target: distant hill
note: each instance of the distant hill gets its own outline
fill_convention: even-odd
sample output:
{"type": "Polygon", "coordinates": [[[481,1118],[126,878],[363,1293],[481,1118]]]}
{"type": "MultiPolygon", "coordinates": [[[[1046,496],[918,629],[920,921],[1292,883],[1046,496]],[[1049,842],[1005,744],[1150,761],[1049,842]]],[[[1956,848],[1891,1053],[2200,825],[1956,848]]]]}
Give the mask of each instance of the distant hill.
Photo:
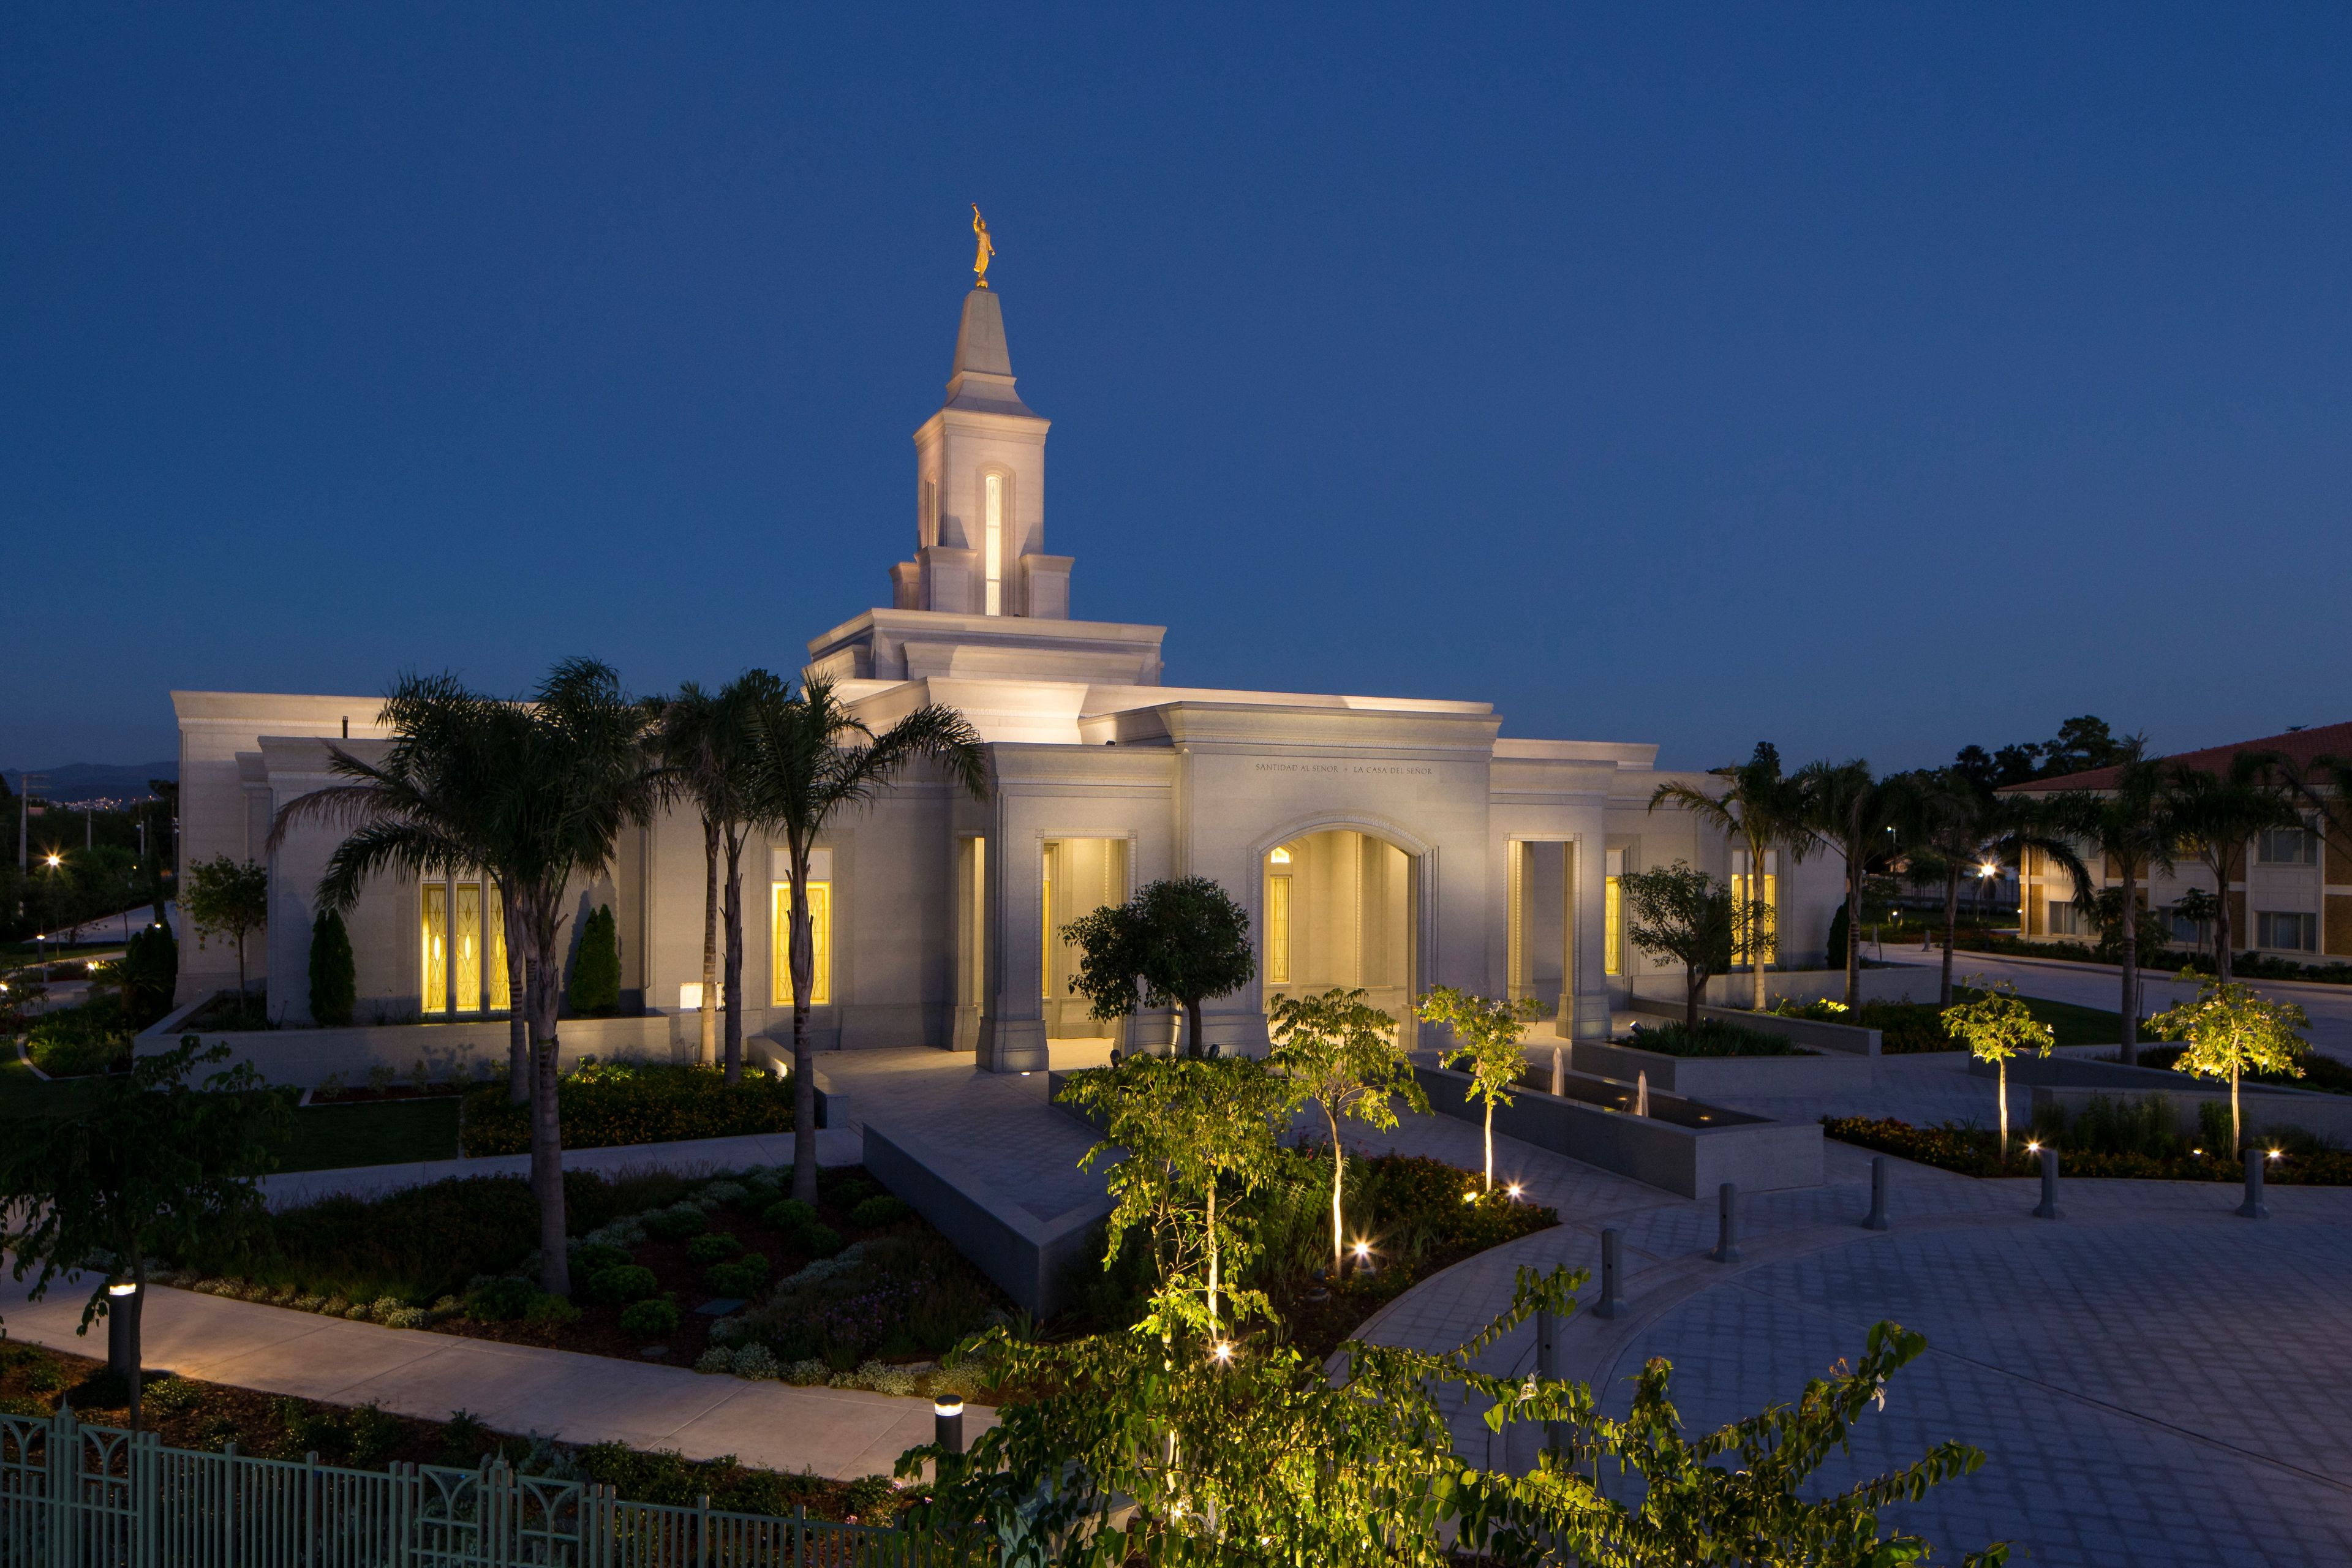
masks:
{"type": "MultiPolygon", "coordinates": [[[[177,760],[173,759],[140,764],[107,764],[76,763],[31,771],[45,777],[35,798],[63,802],[104,798],[139,798],[150,795],[149,781],[154,779],[177,780],[177,760]]],[[[12,791],[21,790],[21,770],[0,770],[12,791]]]]}

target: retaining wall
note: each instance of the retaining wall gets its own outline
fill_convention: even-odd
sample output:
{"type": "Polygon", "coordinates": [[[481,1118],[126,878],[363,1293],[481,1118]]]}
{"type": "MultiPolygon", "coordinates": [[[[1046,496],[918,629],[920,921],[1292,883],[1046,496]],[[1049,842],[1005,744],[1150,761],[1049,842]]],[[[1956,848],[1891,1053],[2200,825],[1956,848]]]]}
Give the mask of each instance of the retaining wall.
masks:
{"type": "MultiPolygon", "coordinates": [[[[1787,1123],[1758,1119],[1719,1128],[1686,1128],[1649,1117],[1641,1117],[1522,1087],[1511,1105],[1495,1108],[1495,1131],[1559,1154],[1690,1197],[1713,1193],[1722,1182],[1735,1182],[1748,1192],[1818,1184],[1822,1181],[1822,1128],[1816,1123],[1787,1123]]],[[[1471,1081],[1467,1075],[1416,1064],[1414,1071],[1434,1110],[1475,1124],[1483,1122],[1484,1105],[1465,1098],[1471,1081]]]]}
{"type": "MultiPolygon", "coordinates": [[[[1790,1017],[1769,1013],[1759,1014],[1741,1008],[1704,1005],[1699,1009],[1701,1019],[1727,1023],[1789,1039],[1792,1043],[1813,1050],[1874,1058],[1882,1054],[1882,1032],[1877,1029],[1807,1018],[1790,1017]]],[[[1669,1006],[1637,999],[1633,1011],[1669,1021],[1681,1021],[1685,1012],[1679,1004],[1669,1006]]]]}
{"type": "MultiPolygon", "coordinates": [[[[1579,1041],[1570,1047],[1569,1065],[1573,1071],[1633,1083],[1643,1073],[1653,1089],[1695,1098],[1809,1096],[1868,1090],[1874,1081],[1874,1065],[1868,1056],[1838,1054],[1735,1057],[1682,1057],[1617,1044],[1579,1041]]],[[[1528,1053],[1533,1065],[1549,1071],[1549,1051],[1535,1050],[1528,1053]]]]}
{"type": "MultiPolygon", "coordinates": [[[[208,1045],[226,1044],[231,1050],[228,1065],[249,1061],[268,1082],[278,1085],[316,1089],[332,1076],[357,1086],[378,1066],[388,1067],[404,1080],[421,1060],[438,1079],[485,1078],[509,1059],[509,1020],[498,1018],[459,1022],[247,1031],[189,1030],[182,1022],[203,1004],[192,1004],[176,1010],[134,1039],[135,1053],[147,1056],[176,1047],[185,1035],[195,1033],[208,1045]]],[[[690,1035],[678,1044],[677,1014],[624,1017],[563,1019],[558,1028],[560,1070],[569,1070],[587,1056],[604,1060],[631,1058],[658,1061],[691,1060],[695,1043],[690,1035]]]]}
{"type": "Polygon", "coordinates": [[[863,1131],[863,1162],[868,1172],[947,1237],[963,1255],[1037,1320],[1048,1318],[1063,1308],[1073,1270],[1098,1263],[1105,1221],[1113,1205],[1107,1194],[1045,1221],[1034,1215],[1011,1193],[952,1154],[904,1130],[886,1131],[868,1123],[863,1131]]]}

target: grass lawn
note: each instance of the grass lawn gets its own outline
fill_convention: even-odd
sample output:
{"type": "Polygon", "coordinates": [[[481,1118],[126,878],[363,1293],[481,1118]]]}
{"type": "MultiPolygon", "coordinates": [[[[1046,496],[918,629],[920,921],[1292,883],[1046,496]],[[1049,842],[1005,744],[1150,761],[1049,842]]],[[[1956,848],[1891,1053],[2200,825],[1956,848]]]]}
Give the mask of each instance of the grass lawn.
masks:
{"type": "Polygon", "coordinates": [[[454,1096],[301,1108],[293,1114],[293,1140],[280,1168],[286,1173],[447,1159],[457,1156],[459,1100],[454,1096]]]}
{"type": "MultiPolygon", "coordinates": [[[[2056,1046],[2114,1045],[2120,1040],[2120,1016],[2118,1012],[2031,996],[2021,997],[2036,1020],[2048,1024],[2054,1029],[2056,1046]]],[[[1967,988],[1955,986],[1956,999],[1973,999],[1978,994],[1967,988]]]]}
{"type": "Polygon", "coordinates": [[[44,1081],[37,1078],[28,1066],[17,1059],[12,1043],[0,1043],[0,1121],[37,1114],[68,1110],[87,1090],[82,1083],[73,1079],[44,1081]]]}

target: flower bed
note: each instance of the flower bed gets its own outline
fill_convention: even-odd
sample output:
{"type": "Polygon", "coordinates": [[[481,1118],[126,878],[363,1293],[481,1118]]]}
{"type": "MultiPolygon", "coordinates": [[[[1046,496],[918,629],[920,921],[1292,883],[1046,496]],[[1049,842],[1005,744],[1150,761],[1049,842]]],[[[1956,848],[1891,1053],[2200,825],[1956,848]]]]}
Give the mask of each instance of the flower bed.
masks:
{"type": "MultiPolygon", "coordinates": [[[[1998,1156],[1996,1131],[1950,1122],[1923,1129],[1895,1119],[1822,1118],[1825,1136],[1968,1175],[2022,1177],[2039,1175],[2040,1162],[2017,1135],[2006,1163],[1998,1156]]],[[[2056,1142],[2068,1177],[2231,1182],[2243,1179],[2241,1160],[2224,1153],[2228,1136],[2225,1124],[2212,1152],[2198,1152],[2198,1145],[2176,1140],[2168,1145],[2151,1142],[2140,1149],[2069,1147],[2062,1135],[2056,1142]]],[[[2268,1164],[2265,1181],[2282,1184],[2352,1185],[2352,1152],[2310,1146],[2289,1150],[2268,1164]]]]}
{"type": "Polygon", "coordinates": [[[1682,1058],[1788,1056],[1808,1054],[1787,1037],[1718,1019],[1701,1018],[1695,1029],[1678,1021],[1654,1025],[1635,1024],[1622,1043],[1630,1047],[1682,1058]]]}
{"type": "MultiPolygon", "coordinates": [[[[2242,1079],[2246,1086],[2260,1084],[2337,1094],[2352,1094],[2352,1066],[2315,1051],[2305,1054],[2301,1059],[2303,1077],[2289,1077],[2283,1074],[2247,1072],[2242,1079]]],[[[2183,1045],[2141,1046],[2137,1054],[2138,1066],[2153,1068],[2172,1068],[2186,1048],[2183,1045]]],[[[2227,1080],[2206,1079],[2201,1082],[2208,1088],[2227,1080]]]]}
{"type": "MultiPolygon", "coordinates": [[[[395,1415],[373,1405],[346,1407],[151,1373],[142,1390],[142,1421],[167,1446],[217,1452],[232,1439],[245,1454],[299,1461],[313,1451],[328,1465],[371,1469],[399,1462],[474,1468],[488,1458],[500,1458],[522,1474],[611,1485],[630,1500],[691,1506],[706,1495],[715,1509],[788,1517],[797,1506],[820,1518],[878,1522],[899,1508],[902,1496],[885,1476],[846,1483],[754,1468],[726,1459],[696,1463],[674,1452],[635,1450],[616,1442],[574,1447],[542,1437],[498,1434],[463,1410],[438,1423],[395,1415]]],[[[0,1341],[0,1414],[48,1416],[66,1397],[85,1423],[119,1426],[128,1423],[127,1391],[97,1360],[0,1341]]]]}
{"type": "MultiPolygon", "coordinates": [[[[565,1148],[592,1148],[791,1131],[793,1128],[793,1093],[789,1079],[748,1071],[732,1086],[717,1067],[587,1062],[559,1079],[558,1104],[565,1148]]],[[[464,1108],[463,1152],[468,1156],[529,1152],[530,1134],[528,1104],[512,1100],[505,1085],[493,1082],[467,1090],[464,1108]]]]}
{"type": "MultiPolygon", "coordinates": [[[[2120,962],[2116,956],[2104,956],[2091,944],[2032,941],[2000,935],[1974,936],[1963,930],[1955,949],[2008,956],[2035,957],[2073,963],[2111,964],[2120,962]]],[[[2323,964],[2307,964],[2284,958],[2248,952],[2231,957],[2232,976],[2239,980],[2266,979],[2323,984],[2352,984],[2352,963],[2334,962],[2323,964]]],[[[2215,965],[2210,953],[2143,946],[2137,953],[2139,969],[2169,973],[2192,967],[2210,975],[2215,965]]]]}
{"type": "Polygon", "coordinates": [[[658,1172],[609,1180],[591,1173],[566,1173],[572,1295],[567,1300],[537,1289],[537,1205],[521,1177],[467,1178],[404,1190],[370,1202],[338,1196],[270,1216],[250,1255],[195,1256],[168,1279],[209,1293],[383,1324],[633,1359],[659,1359],[754,1377],[778,1376],[896,1393],[973,1392],[968,1373],[895,1364],[940,1353],[1007,1313],[1003,1298],[905,1206],[855,1168],[823,1172],[816,1206],[785,1201],[790,1172],[764,1168],[700,1180],[658,1172]],[[751,1328],[730,1314],[697,1310],[719,1301],[756,1302],[751,1328]],[[706,1356],[716,1346],[725,1367],[706,1356]]]}
{"type": "Polygon", "coordinates": [[[128,1067],[132,1032],[119,996],[104,993],[81,1005],[44,1014],[31,1025],[26,1047],[35,1066],[52,1078],[91,1076],[128,1067]]]}

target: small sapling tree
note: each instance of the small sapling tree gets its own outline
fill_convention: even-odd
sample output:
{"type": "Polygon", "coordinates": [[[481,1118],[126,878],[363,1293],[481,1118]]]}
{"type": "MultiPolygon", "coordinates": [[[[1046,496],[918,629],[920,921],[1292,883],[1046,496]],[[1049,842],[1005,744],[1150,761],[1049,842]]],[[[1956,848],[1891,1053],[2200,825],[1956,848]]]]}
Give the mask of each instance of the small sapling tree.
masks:
{"type": "Polygon", "coordinates": [[[2006,1163],[2009,1148],[2009,1116],[2006,1091],[2006,1062],[2021,1049],[2032,1048],[2046,1058],[2055,1044],[2053,1026],[2037,1020],[2009,982],[1989,982],[1979,975],[1964,984],[1977,993],[1975,999],[1943,1009],[1940,1016],[1948,1033],[1979,1059],[1996,1064],[2000,1160],[2006,1163]]]}
{"type": "Polygon", "coordinates": [[[1107,1263],[1117,1257],[1127,1232],[1140,1226],[1150,1233],[1168,1309],[1192,1317],[1192,1286],[1199,1289],[1200,1321],[1213,1335],[1222,1333],[1221,1297],[1237,1312],[1267,1308],[1261,1292],[1231,1289],[1224,1281],[1246,1262],[1248,1245],[1232,1227],[1232,1204],[1269,1184],[1277,1170],[1278,1136],[1291,1105],[1286,1085],[1254,1058],[1160,1058],[1138,1055],[1116,1067],[1079,1074],[1062,1090],[1062,1100],[1093,1111],[1105,1135],[1080,1161],[1082,1170],[1110,1160],[1108,1181],[1117,1204],[1108,1222],[1107,1263]]]}
{"type": "Polygon", "coordinates": [[[1671,866],[1625,874],[1619,879],[1626,915],[1626,934],[1635,946],[1655,957],[1680,962],[1685,969],[1685,1026],[1696,1031],[1701,997],[1710,976],[1729,969],[1735,934],[1742,929],[1764,930],[1771,919],[1769,905],[1753,899],[1745,910],[1736,905],[1728,888],[1679,859],[1671,866]]]}
{"type": "Polygon", "coordinates": [[[1333,1257],[1332,1276],[1336,1280],[1344,1263],[1343,1186],[1345,1167],[1339,1121],[1349,1116],[1379,1129],[1394,1129],[1399,1121],[1391,1101],[1401,1094],[1415,1110],[1427,1114],[1429,1108],[1404,1054],[1395,1044],[1395,1020],[1367,1003],[1364,990],[1334,988],[1318,996],[1276,999],[1269,1009],[1275,1061],[1300,1094],[1315,1100],[1327,1118],[1333,1160],[1331,1217],[1333,1257]]]}
{"type": "Polygon", "coordinates": [[[2245,1071],[2303,1077],[2301,1058],[2308,1047],[2302,1031],[2309,1026],[2308,1016],[2298,1005],[2262,996],[2247,984],[2200,976],[2199,995],[2153,1017],[2149,1027],[2158,1037],[2184,1039],[2186,1047],[2174,1069],[2200,1077],[2226,1078],[2230,1083],[2232,1151],[2243,1147],[2240,1101],[2240,1079],[2245,1071]]]}
{"type": "Polygon", "coordinates": [[[199,931],[227,936],[236,945],[239,975],[238,996],[241,1008],[248,992],[247,949],[247,934],[265,928],[268,919],[268,879],[266,868],[252,862],[238,863],[225,855],[190,865],[183,899],[187,914],[199,931]]]}
{"type": "Polygon", "coordinates": [[[1255,974],[1247,913],[1214,880],[1194,877],[1147,884],[1124,906],[1104,906],[1064,927],[1063,935],[1080,949],[1080,971],[1070,982],[1072,991],[1089,999],[1093,1017],[1106,1022],[1130,1016],[1139,1005],[1182,1006],[1187,1022],[1187,1053],[1197,1058],[1205,1052],[1201,1004],[1245,986],[1255,974]]]}
{"type": "Polygon", "coordinates": [[[1526,1065],[1520,1040],[1526,1025],[1543,1016],[1540,1005],[1530,997],[1513,1001],[1492,999],[1441,985],[1421,998],[1415,1008],[1421,1020],[1449,1027],[1455,1042],[1440,1055],[1440,1067],[1461,1065],[1473,1079],[1465,1098],[1484,1100],[1484,1188],[1493,1190],[1492,1117],[1496,1104],[1512,1104],[1511,1089],[1526,1065]]]}
{"type": "Polygon", "coordinates": [[[227,1046],[205,1047],[192,1035],[172,1050],[137,1058],[128,1074],[100,1076],[79,1111],[67,1116],[33,1116],[12,1121],[0,1143],[0,1248],[13,1259],[13,1278],[35,1277],[27,1299],[38,1300],[59,1276],[77,1276],[90,1286],[79,1331],[104,1316],[110,1322],[110,1368],[125,1380],[133,1429],[140,1425],[140,1321],[150,1258],[221,1242],[261,1210],[258,1177],[274,1167],[291,1117],[284,1098],[269,1090],[247,1062],[208,1076],[200,1088],[186,1081],[193,1068],[226,1059],[227,1046]]]}

